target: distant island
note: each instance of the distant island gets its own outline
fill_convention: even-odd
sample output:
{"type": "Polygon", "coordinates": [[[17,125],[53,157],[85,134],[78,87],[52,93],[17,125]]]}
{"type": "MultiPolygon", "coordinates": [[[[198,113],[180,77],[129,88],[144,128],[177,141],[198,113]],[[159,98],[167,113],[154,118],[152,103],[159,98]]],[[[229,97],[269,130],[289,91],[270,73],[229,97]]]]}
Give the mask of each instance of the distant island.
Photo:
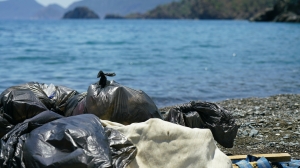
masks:
{"type": "Polygon", "coordinates": [[[75,2],[66,8],[53,4],[46,6],[40,4],[34,0],[28,0],[25,2],[17,0],[8,0],[2,1],[0,0],[0,19],[10,19],[19,20],[34,19],[32,20],[41,19],[108,19],[197,19],[201,20],[206,19],[225,19],[230,20],[234,19],[256,21],[289,22],[300,22],[300,0],[153,0],[149,1],[133,0],[122,1],[118,0],[83,0],[75,2]]]}
{"type": "Polygon", "coordinates": [[[86,7],[76,7],[75,9],[68,12],[64,14],[63,19],[99,19],[99,16],[93,11],[86,7]]]}
{"type": "Polygon", "coordinates": [[[134,13],[124,16],[117,15],[111,14],[106,15],[105,19],[229,19],[227,20],[237,19],[255,21],[263,21],[286,22],[300,22],[300,0],[262,0],[258,1],[240,0],[182,0],[178,2],[173,2],[165,5],[161,5],[143,14],[139,13],[134,13]]]}
{"type": "Polygon", "coordinates": [[[255,15],[255,14],[264,10],[265,8],[274,6],[275,0],[259,0],[255,1],[249,0],[182,0],[178,2],[173,2],[165,5],[161,5],[143,14],[137,13],[130,14],[125,16],[125,18],[136,19],[244,19],[242,20],[248,19],[255,15]]]}

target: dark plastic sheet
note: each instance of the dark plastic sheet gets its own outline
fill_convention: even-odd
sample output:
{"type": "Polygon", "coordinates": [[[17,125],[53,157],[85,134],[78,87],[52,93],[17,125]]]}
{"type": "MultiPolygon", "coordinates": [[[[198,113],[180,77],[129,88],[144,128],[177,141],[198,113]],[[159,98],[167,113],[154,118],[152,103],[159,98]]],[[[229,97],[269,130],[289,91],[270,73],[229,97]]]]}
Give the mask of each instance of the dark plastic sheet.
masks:
{"type": "Polygon", "coordinates": [[[235,124],[235,120],[229,112],[223,108],[214,103],[206,102],[199,102],[201,101],[196,102],[192,101],[192,102],[170,109],[164,120],[174,123],[186,126],[193,128],[208,128],[211,130],[215,140],[221,145],[227,148],[232,148],[238,129],[238,125],[235,124]],[[193,112],[196,112],[200,115],[197,115],[193,112]]]}
{"type": "Polygon", "coordinates": [[[107,81],[107,85],[103,88],[97,83],[90,85],[87,92],[86,103],[87,112],[96,115],[101,119],[109,120],[115,122],[121,123],[127,125],[136,122],[143,122],[151,118],[162,118],[160,113],[157,107],[152,100],[147,94],[140,90],[135,90],[121,85],[113,81],[107,81]]]}

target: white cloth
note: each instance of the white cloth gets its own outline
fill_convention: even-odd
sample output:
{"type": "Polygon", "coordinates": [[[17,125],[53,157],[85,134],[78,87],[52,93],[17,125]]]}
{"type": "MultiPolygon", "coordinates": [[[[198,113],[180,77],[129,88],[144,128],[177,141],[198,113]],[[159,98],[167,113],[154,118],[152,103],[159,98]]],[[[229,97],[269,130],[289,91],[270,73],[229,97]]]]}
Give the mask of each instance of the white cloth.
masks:
{"type": "Polygon", "coordinates": [[[121,124],[105,120],[101,120],[103,125],[117,130],[124,134],[137,148],[137,157],[126,167],[131,168],[138,168],[136,167],[145,168],[232,168],[232,161],[222,152],[218,149],[213,138],[211,131],[207,129],[190,128],[168,122],[158,119],[149,119],[148,121],[140,123],[135,123],[126,126],[121,124]]]}

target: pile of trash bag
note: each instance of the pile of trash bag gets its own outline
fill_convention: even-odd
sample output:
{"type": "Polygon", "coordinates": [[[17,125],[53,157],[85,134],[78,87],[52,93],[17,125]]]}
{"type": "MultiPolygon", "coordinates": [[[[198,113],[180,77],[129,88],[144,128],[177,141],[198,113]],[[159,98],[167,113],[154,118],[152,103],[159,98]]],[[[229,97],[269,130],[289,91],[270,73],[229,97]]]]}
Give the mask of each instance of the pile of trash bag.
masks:
{"type": "MultiPolygon", "coordinates": [[[[49,110],[53,111],[64,116],[70,116],[84,114],[94,114],[100,118],[117,122],[124,124],[130,124],[134,122],[142,122],[152,118],[162,118],[162,117],[157,107],[150,97],[147,94],[140,90],[135,90],[125,86],[121,85],[114,81],[106,81],[107,85],[103,88],[97,83],[90,85],[87,92],[80,93],[73,89],[63,86],[55,86],[52,84],[48,85],[35,82],[31,82],[16,86],[12,86],[1,93],[0,98],[0,116],[12,124],[15,125],[42,112],[42,111],[49,110]]],[[[5,130],[6,126],[0,126],[0,130],[5,130]]]]}
{"type": "Polygon", "coordinates": [[[45,111],[35,116],[20,123],[8,132],[5,136],[1,138],[0,145],[0,165],[4,168],[29,168],[52,167],[92,167],[96,168],[101,167],[116,167],[121,168],[125,167],[134,159],[137,152],[136,148],[123,134],[116,130],[103,127],[98,117],[91,114],[86,114],[68,117],[64,117],[51,111],[45,111]]]}
{"type": "Polygon", "coordinates": [[[234,119],[228,111],[213,103],[205,102],[192,102],[170,109],[163,117],[153,101],[145,92],[124,86],[114,81],[107,80],[105,76],[114,76],[114,73],[104,73],[101,71],[98,73],[99,81],[89,86],[87,92],[80,93],[73,89],[63,86],[48,85],[36,82],[32,82],[10,87],[3,91],[0,95],[0,167],[62,167],[66,166],[85,167],[126,167],[135,157],[137,153],[137,148],[132,144],[132,139],[128,140],[127,137],[117,130],[109,127],[103,127],[100,120],[114,122],[113,126],[119,124],[128,125],[135,123],[143,123],[153,118],[162,121],[192,128],[209,128],[214,138],[218,143],[227,148],[231,148],[238,129],[234,119]]]}
{"type": "Polygon", "coordinates": [[[164,117],[163,119],[166,121],[193,128],[209,128],[211,131],[216,141],[221,145],[226,148],[233,148],[234,140],[236,136],[239,126],[235,123],[235,119],[233,117],[230,112],[216,104],[210,102],[192,101],[189,103],[183,104],[170,109],[164,117]]]}

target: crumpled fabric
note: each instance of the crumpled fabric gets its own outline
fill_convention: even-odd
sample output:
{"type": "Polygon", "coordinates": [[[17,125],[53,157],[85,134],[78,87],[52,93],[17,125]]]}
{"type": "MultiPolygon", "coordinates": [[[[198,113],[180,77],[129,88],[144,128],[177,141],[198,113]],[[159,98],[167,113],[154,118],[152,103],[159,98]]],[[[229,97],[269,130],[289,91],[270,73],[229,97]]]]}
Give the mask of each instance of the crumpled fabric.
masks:
{"type": "Polygon", "coordinates": [[[205,102],[197,101],[199,102],[192,101],[192,102],[181,105],[170,109],[164,119],[166,121],[193,128],[208,128],[211,130],[215,140],[224,147],[229,148],[233,148],[234,140],[236,136],[239,126],[235,122],[235,120],[229,111],[214,103],[209,102],[205,102]]]}
{"type": "Polygon", "coordinates": [[[158,119],[153,117],[145,122],[137,123],[133,123],[129,125],[124,125],[106,120],[101,120],[103,126],[114,129],[121,132],[123,134],[137,147],[138,152],[135,158],[126,168],[143,168],[147,167],[156,168],[232,168],[232,163],[229,157],[219,150],[215,143],[214,139],[210,130],[208,129],[194,129],[158,119]]]}

